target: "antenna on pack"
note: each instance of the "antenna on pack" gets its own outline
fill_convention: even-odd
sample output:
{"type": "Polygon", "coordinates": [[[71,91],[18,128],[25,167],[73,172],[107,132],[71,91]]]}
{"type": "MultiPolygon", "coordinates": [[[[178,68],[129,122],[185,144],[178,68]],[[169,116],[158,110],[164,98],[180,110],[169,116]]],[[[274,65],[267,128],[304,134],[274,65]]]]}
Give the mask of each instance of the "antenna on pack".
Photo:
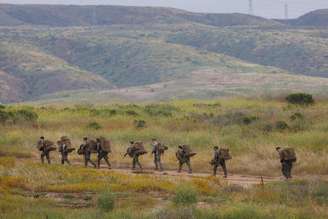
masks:
{"type": "Polygon", "coordinates": [[[253,7],[253,0],[248,0],[249,2],[249,12],[248,10],[249,15],[253,15],[254,14],[253,7]]]}

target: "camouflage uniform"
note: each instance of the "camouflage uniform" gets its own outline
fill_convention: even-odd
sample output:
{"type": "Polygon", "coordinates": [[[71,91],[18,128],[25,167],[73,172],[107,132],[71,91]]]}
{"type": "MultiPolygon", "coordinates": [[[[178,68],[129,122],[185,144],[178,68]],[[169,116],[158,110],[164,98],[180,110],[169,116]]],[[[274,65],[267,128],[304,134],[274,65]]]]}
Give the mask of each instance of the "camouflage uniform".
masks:
{"type": "Polygon", "coordinates": [[[136,166],[137,164],[142,171],[142,167],[139,161],[139,155],[135,154],[133,156],[133,163],[132,168],[133,170],[136,169],[136,166]]]}
{"type": "Polygon", "coordinates": [[[68,159],[68,149],[67,145],[63,143],[62,145],[61,143],[59,150],[61,154],[61,164],[64,164],[66,161],[70,166],[70,163],[68,159]]]}
{"type": "Polygon", "coordinates": [[[292,177],[291,173],[293,166],[293,162],[292,160],[288,160],[282,159],[283,157],[282,153],[282,149],[279,147],[277,147],[276,150],[277,150],[279,154],[281,159],[280,160],[282,167],[281,169],[282,171],[283,176],[287,179],[293,178],[292,177]]]}
{"type": "Polygon", "coordinates": [[[97,139],[97,149],[96,147],[98,155],[97,165],[99,165],[96,167],[100,168],[100,163],[103,158],[108,166],[108,168],[111,168],[111,165],[108,159],[108,152],[103,150],[99,139],[97,139]]]}
{"type": "Polygon", "coordinates": [[[96,166],[96,165],[91,159],[91,149],[89,144],[86,138],[84,141],[83,147],[84,157],[84,163],[86,168],[88,165],[88,163],[91,163],[95,168],[96,166]]]}
{"type": "Polygon", "coordinates": [[[218,167],[221,166],[223,170],[225,179],[227,176],[227,171],[226,166],[225,159],[223,159],[218,148],[215,148],[214,151],[214,156],[212,164],[213,164],[213,175],[216,176],[218,167]]]}
{"type": "Polygon", "coordinates": [[[133,141],[130,141],[130,147],[129,145],[127,151],[124,156],[125,158],[128,155],[133,158],[132,163],[132,170],[135,170],[137,165],[138,165],[141,170],[142,168],[142,167],[139,161],[139,156],[136,152],[135,150],[134,143],[133,141]]]}
{"type": "Polygon", "coordinates": [[[42,145],[40,149],[41,153],[41,162],[44,163],[44,158],[45,156],[49,165],[51,163],[50,156],[50,152],[47,148],[45,144],[45,139],[42,137],[41,137],[37,144],[40,145],[42,145]]]}
{"type": "Polygon", "coordinates": [[[154,159],[155,169],[158,170],[163,171],[163,169],[161,161],[161,152],[159,146],[161,145],[155,140],[153,140],[152,145],[152,154],[154,155],[154,159]]]}
{"type": "Polygon", "coordinates": [[[191,173],[192,173],[192,171],[190,163],[190,158],[187,154],[185,150],[183,150],[183,148],[179,146],[179,148],[176,154],[177,158],[179,162],[179,167],[178,172],[181,172],[183,164],[186,164],[188,168],[188,172],[191,173]]]}

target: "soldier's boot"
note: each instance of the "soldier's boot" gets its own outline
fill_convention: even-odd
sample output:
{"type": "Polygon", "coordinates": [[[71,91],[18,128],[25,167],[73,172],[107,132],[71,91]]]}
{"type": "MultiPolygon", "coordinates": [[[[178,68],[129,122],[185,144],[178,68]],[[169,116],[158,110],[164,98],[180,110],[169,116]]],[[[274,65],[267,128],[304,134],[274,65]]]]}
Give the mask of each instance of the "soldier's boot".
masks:
{"type": "Polygon", "coordinates": [[[286,163],[282,163],[282,173],[285,178],[288,179],[288,173],[287,172],[286,163]]]}
{"type": "Polygon", "coordinates": [[[141,171],[143,169],[138,159],[137,160],[137,164],[139,167],[141,171]]]}
{"type": "Polygon", "coordinates": [[[70,162],[67,157],[66,160],[65,160],[69,166],[70,165],[72,164],[70,162]]]}
{"type": "Polygon", "coordinates": [[[65,162],[65,160],[62,156],[61,163],[63,166],[65,162]]]}

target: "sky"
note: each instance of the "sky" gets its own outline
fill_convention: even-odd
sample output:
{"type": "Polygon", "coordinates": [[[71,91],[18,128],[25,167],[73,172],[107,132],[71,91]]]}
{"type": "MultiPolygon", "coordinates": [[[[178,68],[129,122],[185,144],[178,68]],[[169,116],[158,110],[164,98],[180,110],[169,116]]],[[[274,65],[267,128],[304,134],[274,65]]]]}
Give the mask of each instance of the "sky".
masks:
{"type": "MultiPolygon", "coordinates": [[[[230,13],[235,12],[244,13],[248,13],[249,9],[249,0],[0,0],[0,3],[27,4],[31,3],[36,4],[93,4],[120,5],[143,6],[155,6],[172,7],[197,12],[222,13],[230,13]]],[[[293,18],[298,17],[310,11],[317,9],[328,8],[328,0],[253,0],[253,14],[259,16],[270,18],[284,18],[285,16],[284,10],[285,2],[288,2],[288,17],[293,18]]]]}

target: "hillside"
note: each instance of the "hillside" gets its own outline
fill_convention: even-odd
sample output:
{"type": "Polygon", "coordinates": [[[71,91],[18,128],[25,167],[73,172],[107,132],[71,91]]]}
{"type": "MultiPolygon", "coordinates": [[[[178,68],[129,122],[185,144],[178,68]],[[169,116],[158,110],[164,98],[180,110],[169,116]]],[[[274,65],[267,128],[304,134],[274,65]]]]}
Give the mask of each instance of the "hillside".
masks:
{"type": "Polygon", "coordinates": [[[80,26],[103,25],[126,24],[148,24],[161,23],[170,24],[188,22],[193,22],[217,26],[246,25],[278,25],[278,22],[273,21],[259,17],[252,16],[241,14],[217,14],[193,13],[181,10],[169,8],[141,7],[111,6],[72,6],[50,5],[10,5],[2,4],[0,7],[0,25],[4,26],[21,25],[25,24],[34,25],[63,26],[80,26]]]}
{"type": "Polygon", "coordinates": [[[239,14],[198,14],[170,8],[131,7],[111,6],[56,6],[34,5],[0,5],[0,102],[15,102],[57,97],[68,93],[70,98],[74,94],[88,96],[88,94],[100,95],[99,99],[108,100],[114,99],[110,97],[102,97],[103,91],[118,98],[133,99],[134,93],[121,94],[123,89],[129,88],[143,91],[140,100],[198,97],[196,98],[207,98],[238,95],[245,96],[278,96],[283,93],[306,90],[323,96],[327,81],[303,76],[328,77],[328,32],[326,28],[304,29],[281,25],[277,25],[277,21],[239,14]],[[170,89],[153,92],[145,98],[143,94],[148,91],[149,86],[161,87],[171,83],[170,89]],[[284,83],[289,85],[292,80],[296,80],[293,86],[283,87],[284,83]],[[91,14],[96,10],[96,18],[91,14]],[[213,76],[208,77],[207,71],[213,76]]]}
{"type": "Polygon", "coordinates": [[[306,14],[296,19],[295,19],[288,21],[289,24],[297,26],[303,26],[322,27],[328,27],[328,9],[324,9],[320,10],[317,10],[306,14]]]}

